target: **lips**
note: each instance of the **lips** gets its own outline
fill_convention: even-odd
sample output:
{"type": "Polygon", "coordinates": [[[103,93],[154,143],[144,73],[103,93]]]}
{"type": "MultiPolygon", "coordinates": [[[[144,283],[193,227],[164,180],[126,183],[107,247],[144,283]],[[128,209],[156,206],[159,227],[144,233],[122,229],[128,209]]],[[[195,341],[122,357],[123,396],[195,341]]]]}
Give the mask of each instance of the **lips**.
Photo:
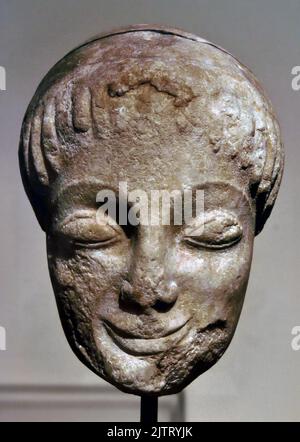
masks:
{"type": "Polygon", "coordinates": [[[151,355],[167,351],[183,339],[189,330],[188,324],[190,320],[188,320],[176,329],[166,331],[163,337],[146,339],[133,337],[128,333],[121,330],[111,324],[104,322],[107,332],[116,345],[118,345],[121,349],[127,353],[140,356],[145,355],[151,355]]]}

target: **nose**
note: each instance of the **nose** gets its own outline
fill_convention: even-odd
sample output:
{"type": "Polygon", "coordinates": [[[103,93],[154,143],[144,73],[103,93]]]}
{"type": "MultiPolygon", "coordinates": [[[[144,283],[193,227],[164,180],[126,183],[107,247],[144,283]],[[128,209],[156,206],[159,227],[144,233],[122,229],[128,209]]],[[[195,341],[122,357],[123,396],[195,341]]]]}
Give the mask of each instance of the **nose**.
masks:
{"type": "Polygon", "coordinates": [[[169,263],[166,263],[168,246],[168,239],[162,226],[140,226],[138,236],[134,245],[129,273],[127,279],[123,281],[120,297],[120,304],[124,307],[128,307],[134,305],[144,309],[151,307],[160,312],[166,312],[175,304],[178,294],[178,288],[176,283],[170,275],[173,273],[169,263]]]}

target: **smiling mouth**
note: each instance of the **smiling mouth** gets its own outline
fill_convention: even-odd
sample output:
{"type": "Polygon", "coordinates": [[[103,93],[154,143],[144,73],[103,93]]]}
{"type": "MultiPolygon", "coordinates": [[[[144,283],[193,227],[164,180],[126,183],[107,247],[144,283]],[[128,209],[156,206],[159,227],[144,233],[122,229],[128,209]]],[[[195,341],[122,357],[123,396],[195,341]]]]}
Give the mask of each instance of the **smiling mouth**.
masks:
{"type": "Polygon", "coordinates": [[[107,332],[115,344],[120,348],[127,353],[140,356],[147,355],[152,355],[163,352],[168,350],[181,341],[189,331],[188,324],[190,320],[189,318],[185,323],[175,330],[166,333],[163,337],[155,338],[148,338],[150,339],[132,337],[126,332],[120,330],[111,324],[104,322],[105,327],[107,332]]]}

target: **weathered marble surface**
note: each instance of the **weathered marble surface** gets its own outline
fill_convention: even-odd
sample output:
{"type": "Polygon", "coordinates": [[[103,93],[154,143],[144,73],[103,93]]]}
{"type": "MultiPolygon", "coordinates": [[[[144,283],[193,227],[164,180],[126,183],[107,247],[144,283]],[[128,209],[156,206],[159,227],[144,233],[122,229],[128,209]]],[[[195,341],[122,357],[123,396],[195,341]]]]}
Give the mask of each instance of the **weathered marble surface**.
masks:
{"type": "Polygon", "coordinates": [[[180,31],[142,25],[94,39],[71,52],[50,71],[37,90],[24,119],[20,145],[20,165],[25,189],[47,238],[49,269],[64,330],[74,352],[89,368],[122,390],[133,393],[168,394],[179,391],[218,360],[230,343],[240,315],[250,270],[254,237],[261,231],[276,199],[283,168],[283,153],[278,124],[270,104],[252,73],[224,50],[195,36],[180,31]],[[186,225],[121,227],[100,226],[96,221],[96,194],[102,188],[117,189],[120,182],[127,182],[129,190],[141,189],[148,193],[156,189],[204,189],[204,232],[198,237],[192,236],[186,225]]]}

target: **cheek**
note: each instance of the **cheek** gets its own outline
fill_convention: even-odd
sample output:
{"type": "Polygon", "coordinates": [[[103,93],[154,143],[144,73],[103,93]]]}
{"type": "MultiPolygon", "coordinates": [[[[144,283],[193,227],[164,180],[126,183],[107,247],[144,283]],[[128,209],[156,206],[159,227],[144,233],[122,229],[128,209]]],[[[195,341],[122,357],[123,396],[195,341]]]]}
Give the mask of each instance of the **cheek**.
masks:
{"type": "Polygon", "coordinates": [[[178,283],[184,296],[184,303],[189,305],[189,309],[193,311],[193,316],[204,322],[214,319],[223,319],[229,322],[236,323],[242,307],[250,270],[252,255],[253,239],[248,238],[237,245],[227,249],[222,250],[188,249],[183,249],[176,253],[176,258],[178,271],[177,276],[178,283]]]}
{"type": "Polygon", "coordinates": [[[128,259],[127,252],[124,247],[116,246],[110,249],[88,250],[75,251],[68,256],[64,256],[52,250],[48,258],[50,274],[56,295],[58,303],[70,302],[70,293],[74,294],[71,301],[72,305],[77,312],[85,310],[85,316],[93,317],[97,306],[103,296],[110,292],[115,292],[120,286],[126,272],[128,259]],[[118,251],[113,249],[118,248],[118,251]]]}

